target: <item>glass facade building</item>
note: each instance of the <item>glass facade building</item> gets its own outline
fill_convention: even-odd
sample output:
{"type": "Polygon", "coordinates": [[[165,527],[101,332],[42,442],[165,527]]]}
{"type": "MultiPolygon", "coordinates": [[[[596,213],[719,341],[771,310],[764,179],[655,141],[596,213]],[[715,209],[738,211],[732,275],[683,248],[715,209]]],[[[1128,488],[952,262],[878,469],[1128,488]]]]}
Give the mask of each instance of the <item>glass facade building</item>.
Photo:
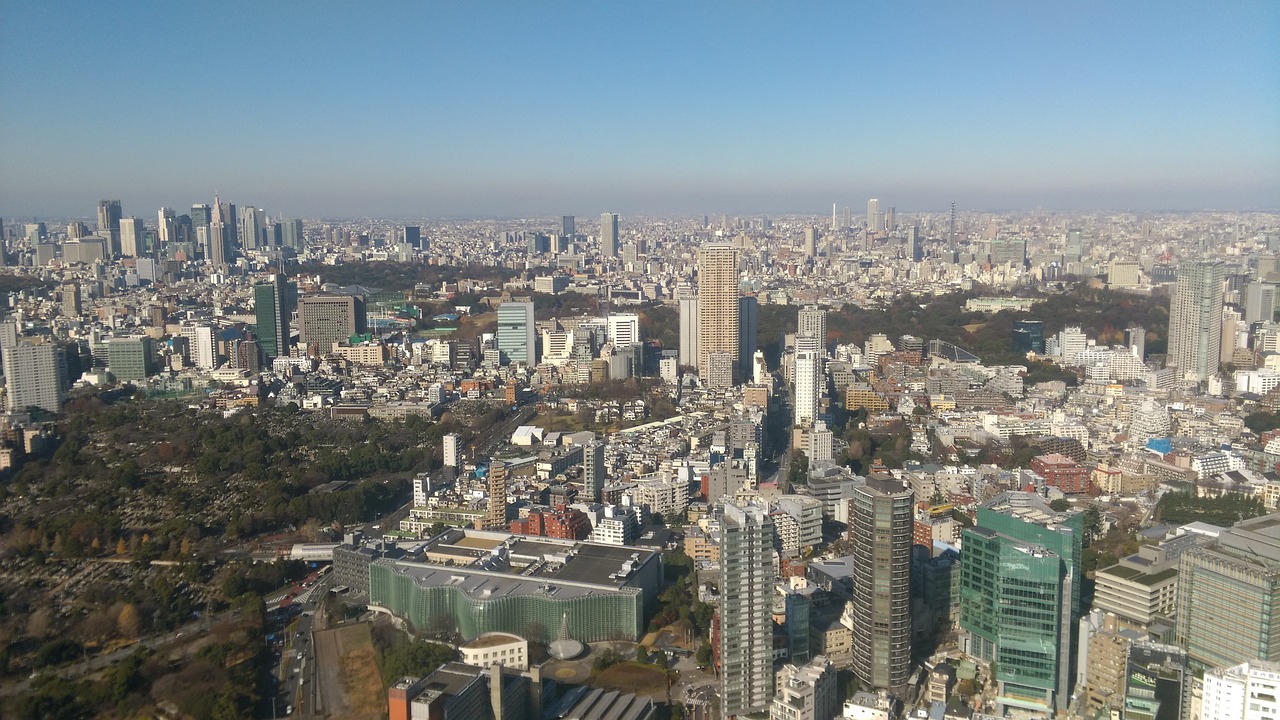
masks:
{"type": "Polygon", "coordinates": [[[1082,513],[1055,513],[1038,495],[1008,491],[978,509],[977,526],[964,530],[960,612],[961,627],[966,631],[969,653],[987,662],[995,662],[999,706],[1049,713],[1064,711],[1070,698],[1071,652],[1081,610],[1080,575],[1083,529],[1082,513]]]}

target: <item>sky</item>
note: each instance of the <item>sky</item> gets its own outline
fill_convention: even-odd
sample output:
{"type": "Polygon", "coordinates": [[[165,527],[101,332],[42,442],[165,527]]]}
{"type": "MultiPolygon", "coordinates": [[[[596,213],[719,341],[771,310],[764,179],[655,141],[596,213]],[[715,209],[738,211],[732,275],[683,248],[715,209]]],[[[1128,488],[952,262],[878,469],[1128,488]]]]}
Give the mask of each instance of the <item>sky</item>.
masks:
{"type": "Polygon", "coordinates": [[[214,198],[290,216],[487,217],[623,214],[826,213],[833,202],[859,213],[870,196],[901,211],[964,209],[1169,210],[1280,209],[1280,2],[642,2],[325,2],[110,2],[0,0],[0,216],[93,216],[98,198],[121,199],[125,213],[153,219],[158,206],[184,208],[214,198]]]}

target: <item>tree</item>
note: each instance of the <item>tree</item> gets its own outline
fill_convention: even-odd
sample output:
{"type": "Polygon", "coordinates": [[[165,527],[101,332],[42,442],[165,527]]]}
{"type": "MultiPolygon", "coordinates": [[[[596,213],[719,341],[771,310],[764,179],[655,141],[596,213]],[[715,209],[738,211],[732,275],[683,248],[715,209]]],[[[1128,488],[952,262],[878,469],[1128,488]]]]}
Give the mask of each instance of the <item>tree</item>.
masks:
{"type": "Polygon", "coordinates": [[[120,636],[125,639],[136,639],[140,630],[141,624],[137,608],[131,603],[126,603],[121,609],[117,619],[117,630],[120,636]]]}
{"type": "Polygon", "coordinates": [[[1056,512],[1067,512],[1070,508],[1070,502],[1063,498],[1059,498],[1050,502],[1050,508],[1056,512]]]}

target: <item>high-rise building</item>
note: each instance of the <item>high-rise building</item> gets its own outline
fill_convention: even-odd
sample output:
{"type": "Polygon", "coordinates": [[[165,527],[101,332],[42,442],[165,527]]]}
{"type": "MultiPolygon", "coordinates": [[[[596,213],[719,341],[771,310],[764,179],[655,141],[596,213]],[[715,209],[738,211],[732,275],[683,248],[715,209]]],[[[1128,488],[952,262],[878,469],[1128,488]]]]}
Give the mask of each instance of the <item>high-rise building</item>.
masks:
{"type": "Polygon", "coordinates": [[[583,491],[590,498],[590,502],[603,502],[603,489],[607,479],[605,468],[604,443],[597,440],[591,440],[584,446],[583,455],[583,491]]]}
{"type": "Polygon", "coordinates": [[[190,213],[192,228],[207,227],[212,219],[212,213],[209,204],[193,204],[190,213]]]}
{"type": "Polygon", "coordinates": [[[1014,351],[1025,354],[1031,352],[1044,355],[1045,349],[1045,342],[1043,321],[1037,320],[1014,320],[1012,334],[1012,346],[1014,351]]]}
{"type": "Polygon", "coordinates": [[[189,356],[190,360],[194,366],[203,370],[215,370],[218,366],[218,355],[214,328],[206,325],[199,326],[183,326],[180,331],[181,336],[187,339],[189,356]]]}
{"type": "Polygon", "coordinates": [[[422,244],[421,230],[420,226],[407,225],[403,227],[404,237],[404,243],[416,249],[425,250],[422,244]]]}
{"type": "Polygon", "coordinates": [[[853,672],[858,681],[870,687],[900,692],[905,689],[911,677],[911,552],[914,524],[914,491],[896,479],[872,475],[863,485],[855,486],[849,504],[849,538],[857,561],[852,578],[852,599],[847,616],[851,621],[853,672]]]}
{"type": "Polygon", "coordinates": [[[261,238],[260,228],[258,223],[259,211],[251,206],[243,206],[238,209],[239,239],[245,249],[252,250],[257,248],[261,238]]]}
{"type": "Polygon", "coordinates": [[[296,285],[288,281],[284,274],[276,274],[271,276],[268,282],[256,285],[254,290],[255,304],[256,329],[260,346],[267,360],[289,355],[290,335],[290,320],[296,301],[297,294],[296,285]]]}
{"type": "Polygon", "coordinates": [[[51,413],[60,412],[64,389],[67,384],[67,368],[62,349],[51,343],[23,343],[3,346],[2,350],[7,389],[7,407],[9,412],[23,412],[29,407],[36,407],[51,413]]]}
{"type": "Polygon", "coordinates": [[[119,337],[110,339],[107,343],[108,351],[108,370],[119,382],[143,382],[156,371],[154,345],[151,337],[119,337]]]}
{"type": "Polygon", "coordinates": [[[63,315],[69,318],[76,319],[80,317],[82,310],[82,305],[79,285],[73,282],[63,286],[61,291],[62,307],[63,315]]]}
{"type": "Polygon", "coordinates": [[[120,241],[120,254],[124,257],[136,257],[147,254],[143,237],[144,222],[141,218],[131,217],[129,218],[121,218],[118,222],[118,229],[120,241]]]}
{"type": "Polygon", "coordinates": [[[495,460],[490,463],[488,474],[488,505],[485,530],[505,530],[507,526],[507,472],[505,462],[495,460]]]}
{"type": "Polygon", "coordinates": [[[304,250],[305,242],[303,231],[303,223],[301,219],[291,219],[283,221],[280,225],[281,231],[280,244],[284,247],[291,248],[297,251],[304,250]]]}
{"type": "Polygon", "coordinates": [[[1123,716],[1124,720],[1189,720],[1195,678],[1189,670],[1185,651],[1176,646],[1143,641],[1131,644],[1128,651],[1123,716]]]}
{"type": "Polygon", "coordinates": [[[810,225],[805,230],[805,235],[803,249],[804,256],[811,258],[817,256],[817,251],[819,234],[816,226],[810,225]]]}
{"type": "Polygon", "coordinates": [[[738,377],[750,377],[752,373],[752,361],[754,353],[758,346],[758,298],[754,295],[741,295],[738,300],[739,308],[739,336],[736,373],[738,377]]]}
{"type": "Polygon", "coordinates": [[[321,354],[330,352],[334,343],[348,340],[351,336],[367,332],[366,299],[357,295],[325,293],[304,296],[299,299],[298,306],[299,342],[306,347],[316,346],[321,354]]]}
{"type": "Polygon", "coordinates": [[[906,243],[908,255],[913,262],[919,262],[923,261],[925,255],[922,237],[918,223],[907,230],[907,239],[906,243]]]}
{"type": "Polygon", "coordinates": [[[1048,714],[1065,712],[1070,699],[1076,631],[1081,613],[1081,571],[1083,515],[1080,511],[1057,513],[1038,494],[1006,491],[978,508],[977,525],[962,531],[964,557],[961,566],[960,625],[967,635],[962,641],[969,654],[995,666],[998,714],[1011,707],[1048,714]]]}
{"type": "Polygon", "coordinates": [[[881,224],[883,216],[879,208],[879,199],[870,199],[867,204],[867,230],[872,233],[883,231],[881,224]]]}
{"type": "Polygon", "coordinates": [[[158,212],[158,216],[157,235],[160,242],[165,244],[176,241],[175,232],[175,216],[174,212],[171,208],[161,207],[158,212]]]}
{"type": "Polygon", "coordinates": [[[575,216],[571,215],[562,216],[562,236],[571,240],[576,235],[576,227],[575,216]]]}
{"type": "Polygon", "coordinates": [[[222,266],[227,265],[231,254],[229,250],[229,228],[221,219],[215,219],[210,222],[206,236],[207,242],[205,253],[206,260],[213,266],[222,266]]]}
{"type": "Polygon", "coordinates": [[[1251,325],[1260,322],[1273,322],[1277,291],[1277,284],[1262,282],[1255,282],[1249,284],[1246,289],[1245,314],[1245,322],[1251,325]]]}
{"type": "Polygon", "coordinates": [[[680,340],[679,353],[679,364],[683,366],[697,367],[699,362],[698,343],[698,326],[699,320],[697,288],[685,285],[677,289],[677,297],[679,305],[680,340]]]}
{"type": "Polygon", "coordinates": [[[725,243],[703,246],[699,251],[698,322],[698,373],[705,380],[711,376],[711,355],[719,353],[729,355],[730,368],[737,366],[740,348],[738,287],[737,282],[737,253],[735,248],[725,243]]]}
{"type": "Polygon", "coordinates": [[[796,337],[795,362],[795,385],[793,397],[794,415],[794,425],[799,426],[812,426],[817,419],[823,386],[824,374],[823,359],[819,344],[816,338],[806,335],[796,337]]]}
{"type": "Polygon", "coordinates": [[[1124,338],[1125,344],[1139,361],[1145,361],[1146,357],[1145,352],[1145,346],[1146,332],[1144,328],[1140,326],[1134,326],[1126,329],[1124,338]]]}
{"type": "Polygon", "coordinates": [[[513,301],[501,303],[498,308],[496,338],[502,364],[517,362],[532,366],[537,364],[534,304],[532,301],[513,301]]]}
{"type": "Polygon", "coordinates": [[[825,310],[815,305],[808,305],[798,311],[797,336],[808,336],[816,339],[819,345],[819,349],[825,357],[827,331],[826,314],[825,310]]]}
{"type": "Polygon", "coordinates": [[[1230,666],[1247,661],[1280,662],[1280,571],[1280,527],[1274,514],[1239,522],[1219,535],[1215,543],[1185,552],[1181,557],[1178,575],[1177,634],[1178,644],[1185,648],[1191,664],[1198,669],[1230,666]]]}
{"type": "Polygon", "coordinates": [[[625,347],[642,342],[639,329],[639,315],[632,313],[624,313],[622,314],[610,314],[607,318],[607,331],[609,340],[617,347],[625,347]]]}
{"type": "Polygon", "coordinates": [[[1224,267],[1220,260],[1197,260],[1182,263],[1178,268],[1176,285],[1171,304],[1169,325],[1168,364],[1178,368],[1183,377],[1203,382],[1218,371],[1223,321],[1224,267]]]}
{"type": "Polygon", "coordinates": [[[456,433],[450,433],[443,436],[442,443],[443,466],[457,469],[460,465],[460,449],[461,437],[456,433]]]}
{"type": "Polygon", "coordinates": [[[120,200],[99,200],[97,208],[97,225],[98,233],[106,237],[112,232],[119,230],[119,224],[122,217],[122,208],[120,200]]]}
{"type": "Polygon", "coordinates": [[[616,257],[618,252],[619,222],[619,216],[615,213],[603,213],[601,216],[601,237],[600,244],[602,258],[606,258],[616,257]]]}
{"type": "Polygon", "coordinates": [[[771,614],[774,583],[774,525],[769,513],[755,505],[741,506],[729,503],[724,506],[721,531],[719,638],[721,713],[725,718],[767,711],[774,691],[772,618],[771,614]]]}

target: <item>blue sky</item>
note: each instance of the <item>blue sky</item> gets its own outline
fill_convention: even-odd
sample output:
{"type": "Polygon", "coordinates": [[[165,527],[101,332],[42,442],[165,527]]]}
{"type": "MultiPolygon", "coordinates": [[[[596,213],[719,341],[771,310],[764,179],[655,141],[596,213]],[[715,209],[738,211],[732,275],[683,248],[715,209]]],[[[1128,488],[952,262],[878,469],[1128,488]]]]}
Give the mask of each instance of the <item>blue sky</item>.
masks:
{"type": "Polygon", "coordinates": [[[828,212],[832,201],[858,208],[871,196],[902,210],[960,208],[1173,209],[1280,208],[1280,2],[1066,2],[741,3],[485,2],[64,2],[0,0],[0,215],[91,215],[97,198],[120,198],[127,213],[151,218],[159,205],[183,207],[213,196],[290,215],[483,216],[625,213],[828,212]]]}

